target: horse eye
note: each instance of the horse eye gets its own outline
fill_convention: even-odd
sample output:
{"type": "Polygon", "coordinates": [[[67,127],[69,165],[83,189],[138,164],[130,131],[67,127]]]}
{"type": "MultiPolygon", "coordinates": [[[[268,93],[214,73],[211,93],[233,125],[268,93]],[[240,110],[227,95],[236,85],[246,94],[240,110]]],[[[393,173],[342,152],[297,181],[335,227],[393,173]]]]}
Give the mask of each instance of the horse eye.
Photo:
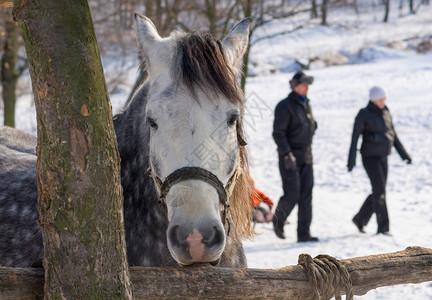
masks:
{"type": "Polygon", "coordinates": [[[235,125],[239,117],[239,115],[238,114],[234,114],[229,117],[227,122],[229,126],[231,126],[235,125]]]}
{"type": "Polygon", "coordinates": [[[158,126],[154,119],[153,119],[149,117],[148,119],[147,117],[147,123],[152,127],[150,128],[157,129],[158,127],[158,126]]]}

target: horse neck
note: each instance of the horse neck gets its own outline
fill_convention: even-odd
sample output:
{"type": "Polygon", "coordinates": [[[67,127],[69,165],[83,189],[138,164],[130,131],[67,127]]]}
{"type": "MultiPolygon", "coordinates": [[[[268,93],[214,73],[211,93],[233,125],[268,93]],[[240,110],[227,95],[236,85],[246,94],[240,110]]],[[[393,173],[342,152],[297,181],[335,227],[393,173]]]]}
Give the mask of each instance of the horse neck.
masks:
{"type": "Polygon", "coordinates": [[[124,220],[126,235],[128,261],[130,265],[156,266],[167,265],[176,265],[169,253],[166,243],[166,230],[168,222],[165,211],[158,201],[158,197],[155,185],[149,174],[149,151],[148,147],[150,128],[145,122],[145,109],[147,102],[147,86],[143,86],[136,94],[132,100],[128,102],[125,110],[114,118],[114,123],[121,160],[121,177],[124,200],[124,220]]]}
{"type": "Polygon", "coordinates": [[[148,173],[149,165],[149,150],[148,146],[150,133],[150,128],[145,122],[145,110],[147,102],[147,95],[148,89],[145,85],[136,94],[132,100],[127,105],[126,109],[119,115],[115,117],[114,122],[121,162],[121,169],[122,185],[124,190],[125,200],[125,209],[129,204],[138,205],[143,205],[152,200],[157,199],[157,195],[154,183],[148,173]],[[128,203],[126,197],[131,195],[134,201],[139,201],[139,203],[128,203]],[[130,195],[132,192],[131,188],[135,191],[140,190],[140,194],[130,195]],[[151,197],[145,201],[141,201],[144,196],[151,197]]]}

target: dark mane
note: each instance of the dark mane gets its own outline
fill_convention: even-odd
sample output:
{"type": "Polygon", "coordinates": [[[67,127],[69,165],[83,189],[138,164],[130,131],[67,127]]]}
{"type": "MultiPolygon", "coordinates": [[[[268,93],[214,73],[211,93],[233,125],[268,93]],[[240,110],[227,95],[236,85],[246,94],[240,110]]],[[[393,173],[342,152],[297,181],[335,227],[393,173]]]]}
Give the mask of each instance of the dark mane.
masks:
{"type": "Polygon", "coordinates": [[[193,97],[197,99],[197,87],[205,93],[209,91],[214,95],[221,93],[232,103],[244,103],[244,97],[233,69],[229,65],[220,40],[208,33],[188,33],[178,39],[175,48],[173,66],[173,78],[178,79],[184,84],[191,93],[193,97]]]}

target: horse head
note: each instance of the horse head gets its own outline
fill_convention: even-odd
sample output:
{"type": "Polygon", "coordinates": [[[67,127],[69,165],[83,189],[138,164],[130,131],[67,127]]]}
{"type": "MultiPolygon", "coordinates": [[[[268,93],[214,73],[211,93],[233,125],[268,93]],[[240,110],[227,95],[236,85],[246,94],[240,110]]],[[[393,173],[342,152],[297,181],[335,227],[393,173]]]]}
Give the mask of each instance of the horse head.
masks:
{"type": "Polygon", "coordinates": [[[151,20],[136,13],[138,43],[148,74],[148,96],[145,114],[146,126],[150,127],[149,154],[151,174],[158,188],[159,197],[165,206],[169,223],[167,233],[167,242],[169,250],[174,259],[183,266],[201,262],[217,262],[224,250],[229,230],[235,239],[250,234],[250,206],[246,156],[242,134],[242,120],[244,97],[237,79],[238,71],[237,66],[248,45],[249,19],[237,23],[223,41],[205,33],[187,33],[175,30],[169,37],[161,38],[151,20]]]}

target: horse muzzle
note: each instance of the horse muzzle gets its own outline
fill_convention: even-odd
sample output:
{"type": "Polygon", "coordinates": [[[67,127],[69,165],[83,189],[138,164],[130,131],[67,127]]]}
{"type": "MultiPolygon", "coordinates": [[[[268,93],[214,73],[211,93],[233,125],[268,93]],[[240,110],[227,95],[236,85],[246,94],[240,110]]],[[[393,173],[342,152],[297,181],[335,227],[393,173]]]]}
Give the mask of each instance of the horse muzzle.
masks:
{"type": "Polygon", "coordinates": [[[183,226],[171,223],[168,229],[167,233],[168,247],[171,254],[176,261],[182,265],[190,265],[196,263],[212,263],[218,260],[224,251],[226,239],[224,229],[220,220],[202,222],[196,226],[183,226]]]}
{"type": "Polygon", "coordinates": [[[188,265],[196,263],[214,263],[219,260],[224,250],[226,240],[224,226],[226,222],[229,207],[228,199],[238,175],[237,168],[224,186],[217,176],[209,171],[199,167],[185,167],[176,170],[166,177],[164,181],[151,173],[160,193],[160,201],[165,205],[169,222],[167,233],[167,241],[169,250],[174,259],[182,265],[188,265]]]}

